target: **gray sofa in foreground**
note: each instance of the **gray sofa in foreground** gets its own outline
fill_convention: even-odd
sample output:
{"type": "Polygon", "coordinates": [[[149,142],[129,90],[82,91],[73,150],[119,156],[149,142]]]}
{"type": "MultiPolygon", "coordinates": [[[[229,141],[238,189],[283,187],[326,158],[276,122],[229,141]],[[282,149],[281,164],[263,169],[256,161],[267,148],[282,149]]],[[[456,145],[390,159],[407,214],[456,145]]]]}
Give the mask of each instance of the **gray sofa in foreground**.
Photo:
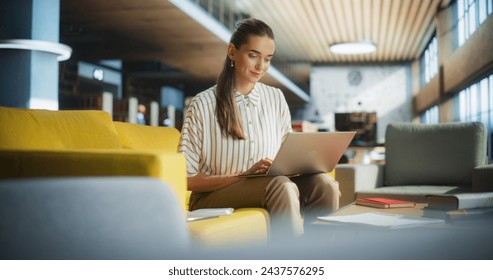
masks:
{"type": "Polygon", "coordinates": [[[173,189],[160,180],[146,177],[68,177],[17,179],[0,179],[0,260],[107,260],[176,259],[188,253],[190,242],[184,211],[173,189]]]}
{"type": "Polygon", "coordinates": [[[339,181],[342,195],[341,200],[341,207],[354,202],[356,198],[365,197],[382,197],[409,200],[417,202],[426,202],[426,195],[435,194],[493,191],[493,165],[488,165],[487,146],[487,129],[481,122],[468,122],[466,123],[447,123],[432,125],[405,123],[397,123],[389,124],[386,130],[385,141],[385,164],[339,164],[336,168],[336,179],[339,181]]]}

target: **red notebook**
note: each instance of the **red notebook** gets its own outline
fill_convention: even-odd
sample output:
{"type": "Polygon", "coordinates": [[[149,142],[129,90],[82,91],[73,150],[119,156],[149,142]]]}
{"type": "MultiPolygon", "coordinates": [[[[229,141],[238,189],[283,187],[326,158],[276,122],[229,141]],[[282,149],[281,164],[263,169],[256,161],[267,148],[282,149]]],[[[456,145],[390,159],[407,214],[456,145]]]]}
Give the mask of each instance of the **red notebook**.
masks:
{"type": "Polygon", "coordinates": [[[383,198],[360,198],[356,200],[356,204],[378,208],[396,208],[413,207],[415,206],[415,202],[406,201],[393,199],[383,198]]]}

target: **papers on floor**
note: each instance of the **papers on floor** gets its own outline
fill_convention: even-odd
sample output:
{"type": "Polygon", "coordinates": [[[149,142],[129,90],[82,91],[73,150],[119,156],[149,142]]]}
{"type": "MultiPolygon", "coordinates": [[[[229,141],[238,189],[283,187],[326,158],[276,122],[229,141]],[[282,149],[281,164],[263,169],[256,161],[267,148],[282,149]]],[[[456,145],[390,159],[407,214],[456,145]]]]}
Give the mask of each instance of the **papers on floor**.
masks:
{"type": "Polygon", "coordinates": [[[337,223],[350,224],[368,225],[373,226],[384,227],[392,229],[408,228],[436,224],[440,224],[445,223],[444,220],[438,219],[419,217],[408,216],[391,214],[387,214],[375,212],[368,212],[368,213],[340,216],[326,216],[318,217],[320,220],[337,223]]]}

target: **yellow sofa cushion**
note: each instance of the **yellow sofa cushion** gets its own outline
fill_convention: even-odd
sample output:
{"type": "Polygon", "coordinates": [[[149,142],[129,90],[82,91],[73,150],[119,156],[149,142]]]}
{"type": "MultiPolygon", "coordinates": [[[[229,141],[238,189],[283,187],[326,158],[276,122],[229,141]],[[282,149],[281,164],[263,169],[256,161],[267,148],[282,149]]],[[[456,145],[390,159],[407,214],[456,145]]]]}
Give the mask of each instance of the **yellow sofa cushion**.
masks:
{"type": "Polygon", "coordinates": [[[117,133],[109,114],[103,111],[75,110],[57,111],[0,107],[0,149],[28,149],[51,150],[80,149],[106,149],[121,148],[117,133]]]}
{"type": "Polygon", "coordinates": [[[0,150],[0,178],[50,177],[56,177],[75,176],[79,177],[90,176],[142,176],[158,178],[168,183],[174,190],[180,203],[185,210],[186,186],[186,166],[185,159],[181,154],[162,151],[150,150],[102,149],[80,149],[78,150],[0,150]]]}
{"type": "Polygon", "coordinates": [[[114,124],[117,131],[120,142],[123,148],[134,149],[156,149],[177,152],[180,133],[176,128],[162,127],[156,127],[115,121],[114,124]]]}
{"type": "Polygon", "coordinates": [[[234,214],[229,216],[222,216],[217,218],[193,221],[188,223],[189,228],[192,235],[193,242],[197,245],[206,246],[235,246],[250,245],[254,243],[262,244],[266,242],[268,238],[269,228],[269,216],[266,210],[261,208],[243,208],[235,210],[234,214]]]}

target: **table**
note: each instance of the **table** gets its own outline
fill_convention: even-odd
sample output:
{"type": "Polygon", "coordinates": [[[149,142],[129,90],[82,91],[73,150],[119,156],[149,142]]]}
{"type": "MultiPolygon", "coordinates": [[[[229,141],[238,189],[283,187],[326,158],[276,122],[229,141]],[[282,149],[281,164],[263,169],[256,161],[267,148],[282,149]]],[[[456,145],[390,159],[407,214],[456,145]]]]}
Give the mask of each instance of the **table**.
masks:
{"type": "MultiPolygon", "coordinates": [[[[324,251],[325,258],[348,259],[493,259],[493,221],[491,220],[467,222],[452,224],[445,223],[402,229],[391,229],[383,227],[348,224],[337,224],[319,220],[306,226],[304,238],[307,244],[314,243],[316,250],[324,251]]],[[[413,216],[421,216],[426,204],[421,203],[412,208],[404,208],[382,209],[351,204],[332,214],[336,216],[375,212],[413,216]]]]}
{"type": "Polygon", "coordinates": [[[377,208],[359,205],[353,203],[346,206],[333,213],[333,215],[339,216],[344,215],[350,215],[371,212],[377,212],[382,213],[393,214],[413,216],[422,216],[423,212],[423,208],[428,205],[425,203],[418,203],[412,208],[408,207],[404,208],[377,208]]]}

